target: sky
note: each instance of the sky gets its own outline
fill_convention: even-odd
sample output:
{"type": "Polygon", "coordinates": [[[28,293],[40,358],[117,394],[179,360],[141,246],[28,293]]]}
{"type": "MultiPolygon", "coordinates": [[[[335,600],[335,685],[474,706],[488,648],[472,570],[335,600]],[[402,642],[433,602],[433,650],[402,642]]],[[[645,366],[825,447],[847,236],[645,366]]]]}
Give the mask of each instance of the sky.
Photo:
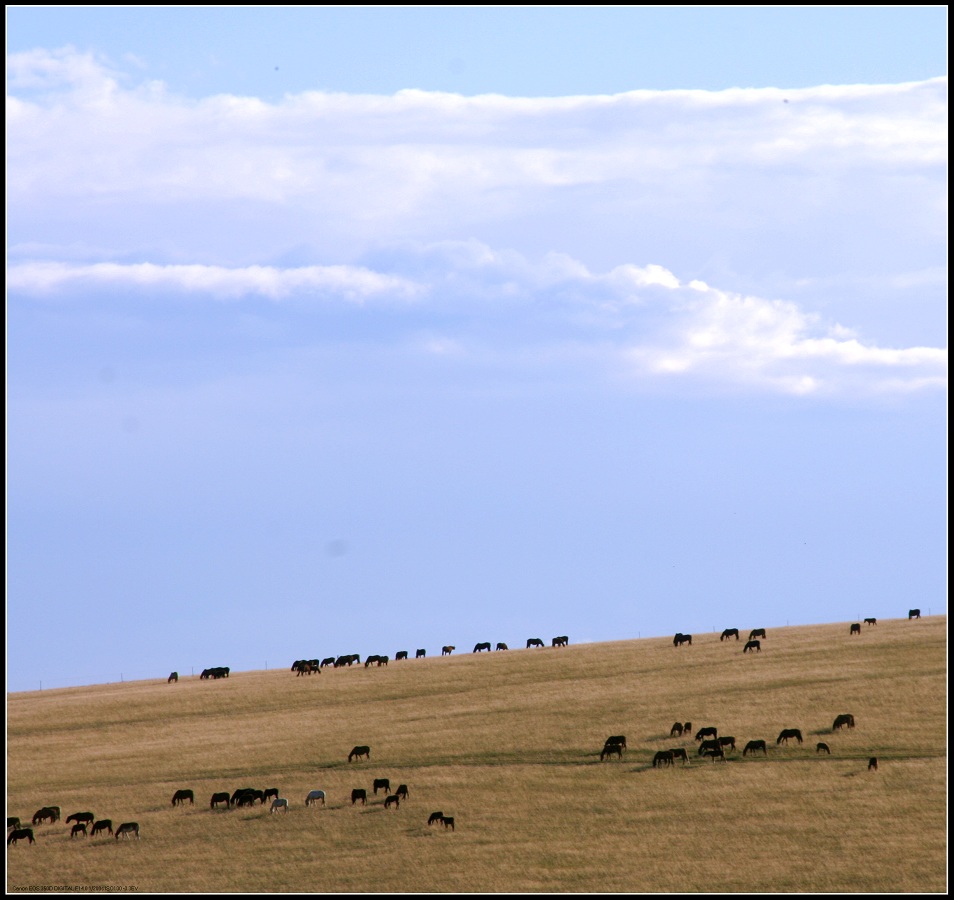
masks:
{"type": "Polygon", "coordinates": [[[8,692],[189,674],[223,664],[237,670],[289,667],[296,658],[427,650],[568,635],[571,643],[903,616],[910,607],[947,612],[947,16],[945,7],[739,8],[7,8],[6,590],[8,692]]]}

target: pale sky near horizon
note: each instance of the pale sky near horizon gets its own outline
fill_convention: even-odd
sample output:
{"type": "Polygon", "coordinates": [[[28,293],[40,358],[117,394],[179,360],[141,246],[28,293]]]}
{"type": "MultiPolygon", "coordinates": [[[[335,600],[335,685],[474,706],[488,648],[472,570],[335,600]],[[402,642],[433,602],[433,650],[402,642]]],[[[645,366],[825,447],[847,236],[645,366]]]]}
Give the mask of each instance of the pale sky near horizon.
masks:
{"type": "Polygon", "coordinates": [[[300,657],[411,651],[569,634],[571,642],[903,616],[911,606],[947,612],[947,8],[88,8],[11,8],[7,8],[7,678],[9,691],[154,677],[224,664],[235,670],[286,667],[300,657]]]}

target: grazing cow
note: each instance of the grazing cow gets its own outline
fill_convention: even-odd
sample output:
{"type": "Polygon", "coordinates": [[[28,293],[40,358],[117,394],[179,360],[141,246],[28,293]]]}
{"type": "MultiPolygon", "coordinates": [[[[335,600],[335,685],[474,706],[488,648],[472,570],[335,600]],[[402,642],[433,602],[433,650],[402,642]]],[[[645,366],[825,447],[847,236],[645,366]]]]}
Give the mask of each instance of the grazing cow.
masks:
{"type": "Polygon", "coordinates": [[[750,640],[744,645],[743,652],[744,653],[751,651],[749,650],[760,653],[761,649],[759,640],[750,640]]]}
{"type": "Polygon", "coordinates": [[[766,639],[766,630],[763,628],[758,628],[751,631],[749,636],[749,640],[759,638],[766,639]]]}
{"type": "Polygon", "coordinates": [[[685,722],[683,725],[683,736],[687,736],[691,733],[692,729],[692,722],[685,722]]]}
{"type": "Polygon", "coordinates": [[[801,731],[798,729],[783,729],[780,733],[777,739],[777,744],[788,742],[789,738],[795,738],[800,745],[803,741],[801,731]]]}
{"type": "Polygon", "coordinates": [[[377,655],[369,655],[366,659],[364,664],[366,668],[379,661],[380,657],[377,655]]]}
{"type": "Polygon", "coordinates": [[[700,741],[707,737],[716,738],[718,737],[718,731],[715,726],[701,728],[695,735],[695,740],[700,741]]]}
{"type": "Polygon", "coordinates": [[[718,738],[720,744],[723,748],[730,747],[734,751],[737,749],[735,744],[735,740],[734,736],[723,736],[718,738]]]}
{"type": "Polygon", "coordinates": [[[264,805],[263,795],[263,791],[249,791],[241,793],[238,797],[235,805],[240,808],[246,806],[253,806],[256,799],[260,800],[264,805]]]}
{"type": "Polygon", "coordinates": [[[536,638],[531,638],[527,640],[526,646],[529,650],[530,647],[545,647],[544,643],[542,639],[536,638]]]}
{"type": "Polygon", "coordinates": [[[390,784],[388,778],[379,778],[373,780],[373,793],[376,795],[379,788],[385,791],[386,794],[390,792],[390,784]]]}
{"type": "Polygon", "coordinates": [[[320,674],[320,666],[313,665],[312,661],[301,661],[296,668],[296,676],[309,675],[313,672],[316,672],[320,674]]]}
{"type": "Polygon", "coordinates": [[[660,750],[655,755],[652,764],[654,768],[674,765],[674,759],[672,751],[668,750],[664,751],[660,750]]]}
{"type": "Polygon", "coordinates": [[[329,665],[334,666],[336,659],[335,657],[329,657],[322,660],[319,667],[325,667],[329,665]]]}
{"type": "Polygon", "coordinates": [[[698,751],[698,755],[702,756],[708,751],[715,749],[721,750],[722,746],[719,738],[708,740],[703,740],[700,745],[698,751]]]}
{"type": "Polygon", "coordinates": [[[440,811],[433,812],[429,817],[427,825],[430,826],[437,822],[441,821],[443,817],[443,812],[440,811]]]}
{"type": "Polygon", "coordinates": [[[183,805],[187,799],[191,805],[194,805],[194,792],[190,789],[181,789],[176,791],[172,799],[172,806],[183,805]]]}
{"type": "Polygon", "coordinates": [[[498,651],[504,650],[505,651],[509,649],[507,644],[499,641],[496,645],[495,650],[498,651]]]}
{"type": "Polygon", "coordinates": [[[876,757],[870,757],[868,765],[868,769],[869,771],[873,769],[876,770],[878,769],[878,761],[876,757]]]}
{"type": "Polygon", "coordinates": [[[229,802],[230,807],[238,805],[251,805],[251,802],[245,804],[239,802],[246,797],[251,797],[254,793],[255,789],[246,787],[246,788],[236,789],[231,796],[229,802]]]}
{"type": "Polygon", "coordinates": [[[703,755],[711,758],[714,760],[721,759],[725,762],[726,760],[724,752],[721,747],[716,748],[708,748],[703,755]]]}
{"type": "Polygon", "coordinates": [[[91,824],[95,819],[94,813],[89,812],[82,812],[73,814],[66,818],[66,823],[68,824],[72,821],[74,821],[78,824],[91,824]]]}
{"type": "Polygon", "coordinates": [[[855,724],[854,716],[851,714],[843,714],[837,716],[833,722],[832,731],[839,730],[843,727],[854,728],[855,724]]]}
{"type": "Polygon", "coordinates": [[[603,761],[606,757],[615,753],[621,760],[622,756],[622,745],[616,744],[605,744],[600,754],[600,760],[603,761]]]}
{"type": "Polygon", "coordinates": [[[131,834],[135,834],[137,841],[140,837],[140,831],[139,824],[135,822],[127,822],[119,825],[115,832],[115,839],[119,839],[120,835],[126,838],[131,834]]]}
{"type": "Polygon", "coordinates": [[[681,736],[683,733],[683,726],[681,722],[676,722],[672,727],[670,734],[670,736],[681,736]]]}
{"type": "Polygon", "coordinates": [[[32,819],[32,824],[37,825],[47,820],[48,819],[51,824],[59,820],[60,816],[56,808],[50,807],[45,807],[38,810],[34,815],[32,819]]]}
{"type": "Polygon", "coordinates": [[[609,736],[604,743],[604,747],[620,746],[622,750],[627,750],[627,744],[625,735],[609,736]]]}
{"type": "Polygon", "coordinates": [[[415,658],[425,658],[426,656],[426,650],[424,649],[417,649],[415,658]]]}
{"type": "Polygon", "coordinates": [[[322,806],[325,806],[326,796],[324,790],[311,790],[305,798],[305,806],[309,806],[320,801],[322,806]]]}
{"type": "Polygon", "coordinates": [[[377,662],[378,667],[382,666],[380,665],[388,666],[389,661],[389,657],[387,655],[383,655],[378,657],[377,662]]]}
{"type": "Polygon", "coordinates": [[[231,805],[230,800],[230,795],[226,792],[219,792],[212,795],[210,803],[210,809],[217,807],[220,803],[224,803],[227,808],[231,805]]]}
{"type": "Polygon", "coordinates": [[[908,615],[908,619],[916,618],[920,620],[921,614],[920,609],[910,609],[908,615]]]}
{"type": "Polygon", "coordinates": [[[270,808],[270,814],[276,812],[276,810],[280,809],[287,814],[288,806],[288,800],[285,798],[276,798],[272,800],[270,808]]]}
{"type": "Polygon", "coordinates": [[[452,831],[455,830],[455,822],[454,817],[442,816],[440,820],[445,829],[450,828],[452,831]]]}
{"type": "Polygon", "coordinates": [[[557,636],[552,639],[552,647],[568,647],[568,636],[563,636],[557,636]]]}
{"type": "Polygon", "coordinates": [[[760,749],[764,752],[762,753],[767,756],[767,746],[765,740],[750,740],[746,745],[743,751],[743,756],[745,756],[751,751],[753,753],[760,749]]]}
{"type": "Polygon", "coordinates": [[[720,637],[720,642],[730,638],[734,636],[737,641],[740,639],[739,632],[737,628],[732,628],[730,629],[725,629],[722,633],[720,637]]]}
{"type": "Polygon", "coordinates": [[[271,789],[266,789],[263,793],[262,803],[264,804],[267,800],[277,798],[279,797],[279,789],[275,788],[269,788],[271,789]]]}
{"type": "Polygon", "coordinates": [[[11,816],[7,818],[7,827],[8,829],[12,828],[17,829],[21,828],[21,823],[19,817],[11,816]]]}
{"type": "Polygon", "coordinates": [[[385,797],[384,806],[385,808],[389,808],[392,804],[399,809],[400,798],[396,795],[389,795],[385,797]]]}
{"type": "Polygon", "coordinates": [[[684,643],[688,643],[691,647],[692,641],[692,636],[687,634],[678,633],[674,636],[673,643],[674,647],[680,647],[684,643]]]}
{"type": "Polygon", "coordinates": [[[30,844],[35,843],[34,834],[32,828],[20,828],[12,830],[7,839],[7,845],[9,846],[16,843],[20,840],[28,840],[30,844]]]}
{"type": "Polygon", "coordinates": [[[112,835],[113,833],[112,823],[110,819],[106,819],[95,822],[92,831],[92,836],[96,836],[100,832],[105,831],[112,835]]]}
{"type": "Polygon", "coordinates": [[[71,830],[71,839],[77,836],[78,834],[84,837],[88,837],[86,823],[78,823],[74,824],[71,830]]]}
{"type": "Polygon", "coordinates": [[[485,650],[490,653],[491,649],[491,645],[490,642],[482,642],[476,644],[473,651],[475,653],[481,652],[485,650]]]}
{"type": "Polygon", "coordinates": [[[408,651],[403,650],[401,651],[397,651],[395,658],[397,660],[404,660],[408,659],[408,651]]]}
{"type": "Polygon", "coordinates": [[[683,760],[684,764],[689,765],[689,759],[685,748],[674,748],[669,751],[673,756],[674,759],[679,758],[683,760]]]}
{"type": "Polygon", "coordinates": [[[366,789],[353,789],[351,793],[351,802],[354,806],[359,799],[365,806],[367,802],[366,789]]]}
{"type": "Polygon", "coordinates": [[[400,798],[407,799],[409,795],[408,788],[406,784],[400,784],[396,790],[395,795],[400,798]]]}
{"type": "Polygon", "coordinates": [[[854,623],[850,625],[850,632],[849,630],[850,635],[856,634],[861,635],[861,623],[854,623]]]}
{"type": "Polygon", "coordinates": [[[451,655],[454,649],[457,649],[452,645],[446,645],[442,647],[442,655],[451,655]]]}
{"type": "Polygon", "coordinates": [[[872,617],[870,618],[865,618],[863,622],[867,625],[876,625],[877,623],[877,619],[872,617]]]}
{"type": "Polygon", "coordinates": [[[349,754],[348,759],[349,762],[356,758],[365,757],[370,761],[370,750],[369,746],[363,745],[355,746],[349,754]]]}
{"type": "Polygon", "coordinates": [[[823,752],[829,755],[831,754],[830,748],[827,743],[819,742],[816,746],[816,754],[822,752],[823,752]]]}
{"type": "Polygon", "coordinates": [[[172,671],[167,680],[167,683],[178,682],[179,677],[177,671],[172,671]]]}

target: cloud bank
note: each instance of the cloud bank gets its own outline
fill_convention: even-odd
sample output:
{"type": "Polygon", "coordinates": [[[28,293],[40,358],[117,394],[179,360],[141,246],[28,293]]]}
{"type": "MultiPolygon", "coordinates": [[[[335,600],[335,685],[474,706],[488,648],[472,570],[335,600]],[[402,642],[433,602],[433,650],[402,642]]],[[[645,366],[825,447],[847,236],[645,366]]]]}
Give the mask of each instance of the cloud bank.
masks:
{"type": "Polygon", "coordinates": [[[473,344],[467,326],[476,320],[503,345],[537,349],[548,340],[578,347],[582,356],[605,355],[620,376],[644,383],[679,382],[802,394],[914,390],[946,386],[946,349],[934,346],[890,346],[811,308],[811,285],[847,284],[828,309],[866,309],[865,283],[898,295],[926,289],[916,273],[931,272],[928,289],[943,293],[946,237],[946,78],[908,84],[685,91],[633,91],[610,96],[531,98],[457,95],[408,90],[385,96],[305,92],[271,104],[253,97],[183,98],[89,53],[62,47],[8,57],[8,125],[9,291],[26,296],[60,298],[121,289],[129,294],[310,304],[407,305],[445,317],[426,345],[450,356],[473,344]],[[800,284],[799,304],[775,293],[775,284],[800,284]]]}

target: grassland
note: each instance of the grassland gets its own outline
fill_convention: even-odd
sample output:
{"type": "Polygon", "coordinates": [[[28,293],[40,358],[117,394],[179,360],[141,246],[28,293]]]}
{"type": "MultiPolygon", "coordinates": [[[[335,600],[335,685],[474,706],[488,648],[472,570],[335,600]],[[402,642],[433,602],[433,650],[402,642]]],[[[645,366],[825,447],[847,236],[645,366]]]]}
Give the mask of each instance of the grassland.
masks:
{"type": "Polygon", "coordinates": [[[946,890],[946,616],[888,621],[849,637],[848,624],[770,629],[759,655],[709,633],[676,650],[669,639],[652,639],[393,662],[386,668],[328,670],[303,678],[288,671],[236,672],[227,680],[150,681],[8,695],[8,813],[26,821],[43,805],[141,824],[141,841],[71,838],[64,821],[36,826],[37,843],[8,847],[7,890],[33,885],[131,885],[142,891],[497,892],[754,892],[763,891],[942,892],[946,890]],[[740,742],[763,737],[771,746],[767,757],[730,753],[726,763],[699,760],[693,739],[669,737],[676,720],[715,726],[740,742]],[[270,814],[268,808],[209,810],[211,793],[245,787],[278,787],[291,806],[287,814],[270,814]],[[409,785],[410,799],[387,811],[370,789],[376,776],[409,785]],[[653,753],[680,745],[690,750],[691,765],[652,769],[653,753]],[[625,733],[629,746],[622,760],[598,758],[605,736],[625,733]],[[775,737],[785,727],[801,728],[805,744],[776,746],[775,737]],[[195,790],[196,807],[172,808],[171,797],[179,787],[195,790]],[[425,824],[434,809],[455,817],[455,832],[425,824]],[[327,791],[327,807],[303,807],[304,796],[315,787],[327,791]],[[370,744],[371,761],[346,762],[354,744],[370,744]],[[831,732],[836,714],[853,713],[856,729],[831,732]],[[368,806],[350,805],[352,787],[368,789],[368,806]],[[831,745],[831,756],[815,754],[818,740],[831,745]],[[880,759],[877,771],[867,771],[870,756],[880,759]]]}

